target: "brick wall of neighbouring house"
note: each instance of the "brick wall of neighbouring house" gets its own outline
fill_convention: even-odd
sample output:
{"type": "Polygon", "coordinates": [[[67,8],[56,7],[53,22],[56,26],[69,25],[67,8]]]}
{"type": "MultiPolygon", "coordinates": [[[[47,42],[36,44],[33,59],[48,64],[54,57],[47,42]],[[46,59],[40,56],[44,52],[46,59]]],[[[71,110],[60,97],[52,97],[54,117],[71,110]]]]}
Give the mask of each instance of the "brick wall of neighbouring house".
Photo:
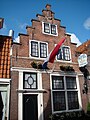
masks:
{"type": "Polygon", "coordinates": [[[18,91],[17,93],[18,85],[18,78],[19,74],[18,76],[19,73],[16,71],[12,71],[11,74],[11,80],[12,78],[11,83],[11,92],[10,96],[11,94],[10,105],[10,120],[18,120],[18,91]]]}

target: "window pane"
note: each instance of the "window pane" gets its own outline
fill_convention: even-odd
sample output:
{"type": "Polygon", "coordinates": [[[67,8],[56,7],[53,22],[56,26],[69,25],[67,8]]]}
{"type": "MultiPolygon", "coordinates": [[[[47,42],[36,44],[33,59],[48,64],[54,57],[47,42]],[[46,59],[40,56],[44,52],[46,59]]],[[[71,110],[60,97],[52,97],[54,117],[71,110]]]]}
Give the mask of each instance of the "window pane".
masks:
{"type": "Polygon", "coordinates": [[[51,25],[51,34],[55,34],[56,36],[56,26],[55,25],[51,25]]]}
{"type": "Polygon", "coordinates": [[[40,43],[40,57],[42,58],[46,58],[47,56],[47,44],[45,43],[40,43]]]}
{"type": "Polygon", "coordinates": [[[59,49],[59,51],[57,55],[57,58],[58,60],[62,60],[63,58],[63,53],[62,49],[59,49]]]}
{"type": "Polygon", "coordinates": [[[74,91],[76,92],[73,91],[72,92],[68,92],[67,94],[68,98],[68,108],[69,110],[74,109],[79,109],[78,96],[78,92],[74,91]]]}
{"type": "Polygon", "coordinates": [[[62,47],[59,51],[57,55],[57,59],[60,60],[64,60],[69,61],[70,59],[70,49],[67,47],[62,47]]]}
{"type": "Polygon", "coordinates": [[[52,88],[55,89],[64,89],[64,84],[63,77],[61,76],[52,76],[52,88]]]}
{"type": "Polygon", "coordinates": [[[38,52],[38,42],[31,41],[31,56],[38,57],[39,53],[38,52]]]}
{"type": "Polygon", "coordinates": [[[64,59],[65,60],[69,61],[70,59],[70,51],[68,47],[63,47],[63,51],[64,59]]]}
{"type": "Polygon", "coordinates": [[[53,92],[53,103],[54,111],[66,110],[64,109],[66,109],[65,96],[65,92],[60,91],[62,92],[60,92],[57,91],[53,92]]]}
{"type": "Polygon", "coordinates": [[[50,33],[50,28],[48,23],[44,23],[44,32],[46,33],[50,33]]]}
{"type": "Polygon", "coordinates": [[[24,73],[24,89],[27,88],[32,89],[36,89],[37,87],[37,74],[35,73],[24,73]]]}
{"type": "Polygon", "coordinates": [[[66,85],[67,89],[76,89],[77,88],[76,81],[76,77],[66,77],[66,85]]]}

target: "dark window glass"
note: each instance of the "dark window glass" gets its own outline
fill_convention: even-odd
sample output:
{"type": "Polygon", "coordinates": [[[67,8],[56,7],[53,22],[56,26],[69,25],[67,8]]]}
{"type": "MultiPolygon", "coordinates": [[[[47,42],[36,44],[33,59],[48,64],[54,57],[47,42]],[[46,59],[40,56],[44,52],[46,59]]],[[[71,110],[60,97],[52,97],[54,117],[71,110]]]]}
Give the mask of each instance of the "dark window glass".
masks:
{"type": "Polygon", "coordinates": [[[56,111],[70,110],[79,109],[78,93],[76,82],[76,77],[66,76],[54,76],[53,74],[52,79],[52,88],[53,104],[53,110],[56,111]]]}
{"type": "Polygon", "coordinates": [[[24,80],[23,78],[24,82],[24,87],[23,85],[24,89],[37,89],[37,74],[35,73],[31,73],[27,72],[29,73],[24,73],[24,78],[23,76],[24,80]]]}
{"type": "Polygon", "coordinates": [[[52,88],[55,89],[64,89],[64,84],[63,77],[61,76],[52,76],[52,88]]]}
{"type": "Polygon", "coordinates": [[[66,109],[65,96],[65,92],[59,91],[61,92],[56,91],[58,92],[53,92],[53,101],[54,111],[58,111],[65,110],[66,109]]]}
{"type": "Polygon", "coordinates": [[[46,58],[47,56],[47,44],[45,43],[40,43],[40,57],[42,58],[46,58]]]}
{"type": "Polygon", "coordinates": [[[40,56],[39,55],[38,50],[38,42],[32,41],[31,42],[31,56],[36,57],[40,56]]]}
{"type": "Polygon", "coordinates": [[[70,61],[70,51],[69,47],[62,47],[59,51],[57,55],[57,60],[61,60],[70,61]]]}
{"type": "Polygon", "coordinates": [[[55,25],[51,25],[51,34],[55,34],[56,36],[56,26],[55,25]]]}
{"type": "Polygon", "coordinates": [[[62,49],[59,49],[57,56],[58,61],[59,60],[62,60],[63,58],[63,53],[62,49]]]}
{"type": "Polygon", "coordinates": [[[67,89],[76,89],[77,88],[76,81],[76,77],[66,77],[66,85],[67,89]]]}
{"type": "Polygon", "coordinates": [[[68,47],[63,47],[63,52],[64,60],[69,61],[70,59],[70,51],[68,47]]]}
{"type": "Polygon", "coordinates": [[[50,28],[48,23],[44,23],[44,32],[46,33],[50,33],[50,28]]]}
{"type": "Polygon", "coordinates": [[[79,109],[78,96],[78,92],[74,91],[70,91],[67,93],[68,101],[68,108],[69,110],[74,109],[79,109]]]}

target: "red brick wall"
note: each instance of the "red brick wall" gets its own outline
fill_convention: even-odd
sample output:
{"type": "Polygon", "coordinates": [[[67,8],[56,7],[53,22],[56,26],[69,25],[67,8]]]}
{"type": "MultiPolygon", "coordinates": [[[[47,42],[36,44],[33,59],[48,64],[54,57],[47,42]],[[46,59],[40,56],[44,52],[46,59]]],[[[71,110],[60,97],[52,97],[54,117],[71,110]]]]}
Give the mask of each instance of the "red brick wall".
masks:
{"type": "Polygon", "coordinates": [[[43,90],[44,88],[47,92],[43,94],[43,100],[44,106],[43,104],[44,110],[44,114],[45,120],[47,120],[48,119],[50,114],[51,114],[51,109],[52,111],[51,106],[51,96],[50,83],[50,75],[48,72],[46,75],[46,73],[42,75],[42,80],[43,86],[42,84],[43,90]]]}
{"type": "Polygon", "coordinates": [[[18,87],[18,72],[14,71],[12,71],[11,84],[11,94],[10,107],[10,120],[18,120],[18,95],[17,91],[18,87]]]}

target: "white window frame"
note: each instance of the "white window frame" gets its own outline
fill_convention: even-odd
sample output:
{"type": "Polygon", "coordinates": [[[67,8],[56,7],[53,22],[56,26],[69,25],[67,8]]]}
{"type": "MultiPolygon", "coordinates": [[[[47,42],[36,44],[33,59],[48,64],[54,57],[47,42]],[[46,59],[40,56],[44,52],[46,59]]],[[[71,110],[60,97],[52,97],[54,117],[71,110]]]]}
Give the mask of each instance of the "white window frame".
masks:
{"type": "Polygon", "coordinates": [[[70,56],[70,60],[63,60],[65,59],[58,60],[57,58],[57,54],[56,56],[56,60],[59,62],[72,62],[71,53],[71,51],[70,46],[62,45],[63,46],[59,49],[62,49],[64,47],[68,47],[69,49],[70,56]]]}
{"type": "Polygon", "coordinates": [[[45,22],[42,22],[42,33],[45,34],[54,36],[58,36],[58,34],[57,25],[45,22]],[[50,24],[49,25],[49,27],[50,33],[48,33],[44,32],[44,23],[50,24]],[[55,25],[56,27],[56,34],[52,34],[51,31],[51,25],[55,25]]]}
{"type": "Polygon", "coordinates": [[[50,79],[51,93],[51,100],[52,108],[52,112],[53,114],[56,113],[68,112],[81,110],[82,108],[82,106],[81,97],[79,84],[78,75],[71,75],[65,74],[67,75],[63,74],[61,75],[59,74],[50,74],[50,79]],[[54,111],[53,100],[53,93],[51,92],[56,91],[52,89],[52,76],[63,76],[64,78],[64,83],[65,87],[64,85],[64,90],[57,90],[60,91],[65,91],[65,96],[66,100],[65,98],[66,106],[66,110],[58,111],[54,111]],[[73,91],[78,91],[78,99],[79,105],[79,109],[76,109],[68,110],[68,106],[67,103],[68,105],[67,101],[68,103],[67,98],[67,93],[68,91],[72,91],[72,88],[71,90],[69,89],[70,90],[66,89],[66,81],[65,83],[66,79],[65,77],[68,77],[66,76],[72,77],[76,77],[76,79],[77,89],[73,89],[73,91]]]}
{"type": "Polygon", "coordinates": [[[31,40],[29,42],[29,55],[30,59],[37,59],[44,60],[46,58],[41,58],[40,55],[40,43],[45,43],[47,46],[47,57],[48,55],[48,44],[49,43],[36,40],[31,40]],[[33,41],[34,42],[38,42],[38,51],[39,49],[38,53],[39,51],[39,55],[40,56],[36,57],[31,56],[31,42],[33,41]]]}
{"type": "MultiPolygon", "coordinates": [[[[3,113],[4,114],[2,120],[5,120],[5,117],[7,117],[7,120],[9,120],[9,111],[11,110],[9,108],[10,107],[9,104],[10,104],[10,81],[11,81],[11,79],[0,78],[0,85],[2,85],[2,87],[0,87],[0,90],[1,92],[6,92],[7,95],[6,96],[8,97],[6,99],[7,101],[6,101],[7,103],[6,106],[3,108],[4,111],[3,112],[5,112],[3,113]],[[6,111],[4,109],[5,109],[5,107],[6,107],[6,111]],[[4,88],[3,85],[4,85],[4,88]],[[5,86],[7,86],[5,87],[5,86]],[[6,112],[6,113],[5,113],[6,112]],[[6,116],[5,116],[6,115],[6,116]]],[[[5,103],[4,104],[5,104],[5,103]]]]}

